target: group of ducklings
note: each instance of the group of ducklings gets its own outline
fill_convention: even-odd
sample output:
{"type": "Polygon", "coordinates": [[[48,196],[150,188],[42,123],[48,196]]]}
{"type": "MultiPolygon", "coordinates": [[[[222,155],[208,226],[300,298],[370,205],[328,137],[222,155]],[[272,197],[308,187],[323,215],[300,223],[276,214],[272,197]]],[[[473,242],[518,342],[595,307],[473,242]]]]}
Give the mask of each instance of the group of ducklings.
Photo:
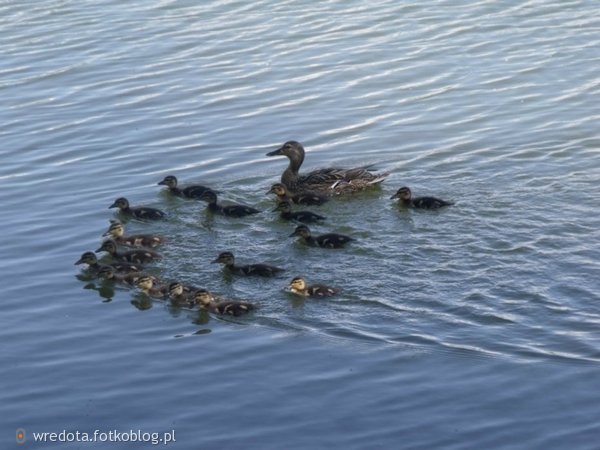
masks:
{"type": "MultiPolygon", "coordinates": [[[[102,279],[138,288],[149,297],[157,299],[168,299],[173,306],[205,309],[216,314],[238,316],[252,311],[255,307],[252,303],[222,298],[207,290],[185,285],[177,281],[167,283],[144,271],[144,265],[160,260],[161,256],[154,249],[165,242],[161,236],[150,234],[125,235],[125,228],[121,222],[112,220],[108,230],[102,235],[108,237],[95,252],[85,252],[75,264],[87,264],[90,270],[102,279]],[[100,252],[106,252],[112,260],[106,264],[101,264],[95,254],[100,252]]],[[[372,172],[367,166],[349,169],[333,168],[318,169],[300,176],[299,170],[304,160],[305,152],[303,147],[298,141],[288,141],[275,151],[269,152],[267,156],[286,156],[290,163],[281,176],[281,182],[273,184],[268,192],[276,195],[278,201],[274,211],[280,212],[281,219],[298,223],[290,237],[297,237],[308,246],[327,248],[341,248],[353,241],[353,237],[331,232],[314,237],[306,224],[323,222],[327,217],[308,211],[294,211],[292,205],[322,205],[334,196],[352,194],[378,185],[390,174],[372,172]]],[[[179,187],[177,178],[170,174],[157,184],[167,186],[168,192],[177,197],[207,201],[207,209],[215,214],[238,218],[261,212],[249,206],[238,204],[222,205],[218,203],[217,192],[205,186],[197,185],[179,187]]],[[[233,253],[226,250],[211,262],[223,264],[226,271],[235,275],[273,277],[285,269],[261,263],[237,265],[233,253]]],[[[159,209],[143,206],[131,206],[126,198],[120,196],[108,208],[118,208],[123,215],[142,220],[158,220],[167,218],[167,214],[159,209]]],[[[431,197],[413,198],[409,187],[402,187],[390,198],[397,199],[403,207],[431,209],[452,205],[454,203],[431,197]]],[[[308,285],[304,277],[294,277],[287,288],[290,293],[306,297],[318,297],[331,296],[339,293],[340,289],[320,284],[308,285]]]]}

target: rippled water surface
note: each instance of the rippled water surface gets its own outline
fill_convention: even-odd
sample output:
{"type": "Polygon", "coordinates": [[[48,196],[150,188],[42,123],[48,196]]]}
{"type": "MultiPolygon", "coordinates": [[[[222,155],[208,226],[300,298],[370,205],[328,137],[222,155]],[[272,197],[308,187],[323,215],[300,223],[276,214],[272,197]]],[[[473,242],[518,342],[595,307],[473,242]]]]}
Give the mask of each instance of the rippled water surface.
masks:
{"type": "MultiPolygon", "coordinates": [[[[596,449],[600,440],[600,200],[599,103],[600,23],[594,1],[465,2],[347,1],[173,2],[113,1],[0,2],[0,111],[3,274],[2,329],[4,370],[1,379],[2,448],[12,448],[15,428],[25,428],[30,446],[33,432],[136,430],[156,433],[175,429],[178,448],[452,448],[596,449]],[[138,292],[101,283],[73,264],[85,250],[95,250],[114,213],[107,208],[118,196],[166,210],[170,218],[162,223],[126,222],[127,232],[156,232],[168,238],[153,273],[255,302],[260,308],[250,316],[228,320],[151,301],[138,292]],[[311,208],[328,218],[314,233],[337,231],[357,239],[343,251],[308,248],[288,237],[294,226],[278,219],[267,191],[286,167],[287,159],[264,156],[290,138],[303,142],[307,151],[303,172],[316,167],[372,165],[391,174],[379,189],[311,208]],[[233,220],[207,214],[204,203],[173,198],[155,184],[167,175],[217,188],[223,202],[241,202],[262,210],[258,216],[233,220]],[[231,278],[211,261],[223,250],[232,250],[240,262],[270,262],[288,271],[275,279],[231,278]],[[344,289],[340,296],[325,300],[298,300],[282,290],[295,274],[344,289]],[[401,209],[389,197],[405,184],[417,195],[433,195],[456,202],[444,211],[420,211],[401,209]]],[[[120,448],[118,444],[53,443],[56,448],[120,448]]]]}

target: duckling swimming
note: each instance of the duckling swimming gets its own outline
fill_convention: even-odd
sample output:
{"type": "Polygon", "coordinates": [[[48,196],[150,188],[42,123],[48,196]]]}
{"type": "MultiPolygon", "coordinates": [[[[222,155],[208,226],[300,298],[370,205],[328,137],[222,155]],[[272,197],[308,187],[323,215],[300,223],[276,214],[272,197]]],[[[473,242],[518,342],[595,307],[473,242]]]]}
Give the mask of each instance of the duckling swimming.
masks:
{"type": "Polygon", "coordinates": [[[316,297],[332,296],[340,292],[340,289],[327,286],[320,284],[316,284],[308,286],[304,278],[300,277],[295,277],[290,283],[289,288],[290,292],[300,295],[305,296],[318,296],[316,297]]]}
{"type": "Polygon", "coordinates": [[[170,193],[178,197],[190,199],[199,199],[203,192],[210,189],[206,187],[201,185],[190,185],[183,188],[178,188],[178,181],[176,177],[172,175],[167,175],[163,180],[158,183],[158,185],[166,185],[170,193]]]}
{"type": "Polygon", "coordinates": [[[154,248],[158,246],[163,242],[163,238],[157,235],[143,234],[124,236],[124,225],[117,221],[112,221],[107,231],[101,236],[108,236],[118,244],[131,247],[137,247],[154,248]]]}
{"type": "Polygon", "coordinates": [[[293,237],[297,236],[301,237],[306,244],[310,246],[317,246],[325,248],[342,248],[348,243],[355,240],[355,239],[345,235],[334,233],[328,233],[315,237],[313,237],[309,228],[305,225],[299,225],[289,237],[293,237]]]}
{"type": "Polygon", "coordinates": [[[446,201],[433,197],[422,197],[412,198],[412,194],[410,188],[406,187],[401,187],[390,199],[400,199],[399,203],[403,206],[424,209],[436,209],[441,207],[453,205],[455,203],[446,201]]]}
{"type": "Polygon", "coordinates": [[[108,208],[119,208],[121,212],[125,214],[133,217],[139,219],[147,219],[156,220],[163,219],[167,217],[166,213],[158,209],[149,207],[130,207],[129,201],[125,197],[120,197],[114,201],[114,203],[108,208]]]}
{"type": "Polygon", "coordinates": [[[220,263],[225,265],[226,270],[234,274],[250,276],[254,275],[258,276],[269,277],[274,276],[279,273],[284,271],[284,269],[264,264],[253,264],[238,266],[235,265],[235,259],[233,253],[229,252],[221,252],[218,256],[212,263],[220,263]]]}
{"type": "Polygon", "coordinates": [[[143,270],[143,266],[140,264],[136,264],[125,262],[119,261],[115,261],[108,264],[100,264],[95,253],[89,251],[83,253],[78,261],[75,262],[75,265],[88,264],[89,268],[95,272],[99,272],[103,267],[108,266],[112,267],[119,273],[139,272],[143,270]]]}
{"type": "Polygon", "coordinates": [[[143,293],[150,297],[158,299],[165,299],[168,294],[168,287],[163,285],[155,286],[153,277],[149,276],[144,276],[137,279],[136,285],[143,293]]]}
{"type": "Polygon", "coordinates": [[[270,156],[283,155],[289,159],[288,167],[281,176],[281,182],[289,189],[295,192],[309,191],[328,194],[345,194],[355,192],[381,183],[389,174],[385,173],[372,173],[365,167],[346,169],[335,168],[317,169],[305,175],[299,175],[299,170],[304,160],[305,154],[304,148],[298,141],[288,141],[280,148],[266,154],[270,156]]]}
{"type": "Polygon", "coordinates": [[[223,300],[218,300],[208,291],[204,289],[201,289],[196,291],[194,298],[196,304],[213,313],[224,315],[239,316],[250,312],[256,308],[252,303],[239,301],[223,300]]]}
{"type": "Polygon", "coordinates": [[[326,196],[311,192],[307,192],[292,194],[283,183],[274,183],[266,194],[273,193],[277,196],[279,201],[291,201],[296,204],[311,205],[321,205],[329,200],[326,196]]]}
{"type": "Polygon", "coordinates": [[[110,239],[103,242],[100,248],[96,249],[96,253],[103,251],[108,252],[115,260],[141,264],[143,264],[162,259],[158,253],[148,250],[134,250],[123,252],[118,252],[117,245],[113,240],[110,239]]]}
{"type": "Polygon", "coordinates": [[[291,202],[287,201],[280,201],[277,206],[273,211],[281,211],[280,216],[281,219],[291,221],[295,221],[305,223],[315,223],[324,221],[326,217],[313,213],[309,211],[300,211],[292,212],[291,202]]]}
{"type": "Polygon", "coordinates": [[[181,283],[177,282],[171,282],[168,287],[168,293],[170,301],[173,306],[190,307],[194,305],[194,298],[190,291],[186,292],[184,287],[181,283]]]}
{"type": "Polygon", "coordinates": [[[206,190],[198,199],[208,202],[208,208],[212,213],[221,214],[225,216],[234,217],[238,218],[254,214],[261,212],[254,208],[248,206],[236,204],[224,206],[219,205],[217,202],[217,194],[211,190],[206,190]]]}
{"type": "Polygon", "coordinates": [[[111,281],[124,284],[131,286],[135,286],[138,280],[142,277],[147,277],[148,275],[142,272],[131,272],[123,274],[118,272],[111,266],[102,266],[98,272],[98,277],[111,281]]]}

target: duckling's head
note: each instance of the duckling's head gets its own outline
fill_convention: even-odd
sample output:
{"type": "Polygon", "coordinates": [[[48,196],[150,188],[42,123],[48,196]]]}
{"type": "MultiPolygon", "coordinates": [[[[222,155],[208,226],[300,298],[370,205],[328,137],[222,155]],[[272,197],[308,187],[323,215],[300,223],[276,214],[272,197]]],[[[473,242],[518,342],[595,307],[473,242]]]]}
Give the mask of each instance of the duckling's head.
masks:
{"type": "Polygon", "coordinates": [[[137,280],[136,285],[138,288],[144,291],[147,291],[153,288],[153,279],[149,276],[142,276],[137,280]]]}
{"type": "Polygon", "coordinates": [[[232,252],[221,252],[215,260],[211,261],[211,263],[221,263],[227,265],[227,266],[234,265],[235,260],[234,256],[232,252]]]}
{"type": "Polygon", "coordinates": [[[109,253],[109,254],[113,254],[117,252],[117,246],[114,240],[110,239],[108,239],[102,243],[101,247],[100,247],[96,250],[96,254],[102,251],[105,251],[109,253]]]}
{"type": "Polygon", "coordinates": [[[129,202],[126,198],[122,197],[120,197],[115,200],[111,206],[109,206],[109,209],[112,208],[127,209],[129,206],[129,202]]]}
{"type": "Polygon", "coordinates": [[[167,175],[163,180],[158,183],[158,185],[165,185],[170,188],[174,188],[177,187],[178,182],[176,177],[172,175],[167,175]]]}
{"type": "Polygon", "coordinates": [[[296,277],[291,280],[291,281],[289,285],[289,289],[293,292],[298,291],[302,291],[306,289],[306,282],[304,278],[300,277],[296,277]]]}
{"type": "Polygon", "coordinates": [[[400,199],[403,201],[409,201],[411,198],[411,192],[410,188],[406,187],[402,187],[390,198],[393,199],[400,199]]]}
{"type": "Polygon", "coordinates": [[[293,237],[298,236],[305,238],[307,238],[311,237],[311,232],[309,228],[305,225],[300,225],[295,228],[295,229],[293,233],[289,235],[289,237],[293,237]]]}
{"type": "Polygon", "coordinates": [[[109,280],[113,278],[114,278],[115,273],[115,269],[113,267],[109,266],[102,266],[98,272],[98,276],[105,279],[109,280]]]}
{"type": "Polygon", "coordinates": [[[199,199],[205,201],[209,203],[216,203],[217,201],[217,194],[213,191],[209,189],[207,189],[200,195],[199,199]]]}
{"type": "Polygon", "coordinates": [[[302,145],[298,142],[292,140],[285,143],[278,149],[273,151],[266,154],[266,156],[276,156],[280,155],[287,156],[288,158],[297,160],[301,163],[304,158],[304,149],[302,145]]]}
{"type": "Polygon", "coordinates": [[[199,305],[206,306],[207,306],[213,301],[213,297],[211,293],[205,289],[200,289],[195,292],[194,297],[194,302],[199,305]]]}
{"type": "Polygon", "coordinates": [[[273,211],[291,212],[292,208],[290,202],[286,201],[282,201],[278,202],[277,206],[273,211]]]}
{"type": "Polygon", "coordinates": [[[169,295],[171,298],[175,297],[180,296],[184,293],[184,288],[182,284],[178,282],[171,282],[168,288],[169,290],[169,295]]]}
{"type": "Polygon", "coordinates": [[[272,193],[276,194],[278,196],[283,196],[287,194],[287,189],[285,185],[281,183],[276,183],[271,186],[271,187],[267,194],[272,193]]]}
{"type": "Polygon", "coordinates": [[[101,236],[111,236],[115,238],[119,238],[123,236],[124,234],[124,227],[121,223],[117,221],[113,221],[106,232],[101,236]]]}
{"type": "Polygon", "coordinates": [[[92,265],[97,263],[97,258],[94,252],[92,252],[88,251],[83,253],[78,261],[75,262],[75,265],[86,264],[92,265]]]}

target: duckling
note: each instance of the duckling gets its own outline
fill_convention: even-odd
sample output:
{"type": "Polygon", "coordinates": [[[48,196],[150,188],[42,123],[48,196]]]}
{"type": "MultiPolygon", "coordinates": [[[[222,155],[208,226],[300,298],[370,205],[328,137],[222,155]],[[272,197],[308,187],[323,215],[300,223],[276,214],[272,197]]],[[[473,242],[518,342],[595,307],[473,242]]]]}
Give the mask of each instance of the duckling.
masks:
{"type": "Polygon", "coordinates": [[[88,264],[89,268],[95,272],[99,272],[103,267],[108,266],[112,267],[119,273],[139,272],[143,270],[143,265],[119,261],[115,261],[108,264],[100,264],[95,253],[90,251],[83,253],[78,261],[75,262],[75,265],[88,264]]]}
{"type": "Polygon", "coordinates": [[[102,251],[108,252],[115,260],[142,264],[162,259],[158,253],[148,250],[133,250],[120,253],[117,248],[117,244],[112,240],[110,239],[103,242],[101,246],[96,250],[96,254],[102,251]]]}
{"type": "Polygon", "coordinates": [[[195,303],[213,313],[225,315],[239,316],[250,312],[256,308],[252,303],[247,302],[226,300],[219,301],[208,291],[204,289],[196,290],[194,297],[195,303]]]}
{"type": "Polygon", "coordinates": [[[102,266],[98,272],[98,277],[111,281],[129,285],[130,286],[135,286],[138,280],[142,277],[149,276],[142,272],[131,272],[123,274],[119,273],[111,266],[102,266]]]}
{"type": "Polygon", "coordinates": [[[307,192],[292,194],[283,183],[274,183],[266,194],[273,193],[277,196],[279,201],[291,201],[296,204],[311,205],[321,205],[329,200],[326,196],[311,192],[307,192]]]}
{"type": "Polygon", "coordinates": [[[280,216],[281,219],[291,221],[295,221],[305,223],[312,223],[321,222],[327,218],[309,211],[302,211],[292,212],[291,202],[287,201],[280,201],[277,206],[272,212],[281,211],[280,216]]]}
{"type": "Polygon", "coordinates": [[[158,185],[166,185],[170,193],[176,196],[189,199],[199,199],[203,192],[210,189],[206,187],[201,185],[190,185],[183,188],[178,188],[178,181],[176,177],[172,175],[167,175],[163,180],[158,183],[158,185]]]}
{"type": "Polygon", "coordinates": [[[186,292],[184,287],[181,283],[177,282],[173,282],[168,285],[169,298],[172,305],[175,306],[190,307],[194,305],[193,296],[190,292],[186,292]]]}
{"type": "Polygon", "coordinates": [[[154,220],[163,219],[167,217],[166,213],[158,209],[149,207],[130,207],[129,201],[125,197],[117,198],[109,208],[119,208],[122,213],[126,214],[138,219],[150,219],[154,220]]]}
{"type": "Polygon", "coordinates": [[[288,167],[281,176],[281,182],[289,189],[295,192],[310,191],[328,194],[345,194],[355,192],[381,183],[389,174],[385,173],[374,173],[368,170],[368,166],[349,169],[332,168],[320,169],[315,170],[305,175],[299,175],[299,170],[304,160],[305,154],[304,146],[296,141],[287,141],[282,147],[266,154],[270,156],[283,155],[289,159],[288,167]]]}
{"type": "Polygon", "coordinates": [[[284,271],[284,269],[264,264],[252,264],[240,266],[235,266],[235,259],[233,253],[229,252],[221,252],[218,256],[212,263],[219,263],[224,264],[226,269],[230,272],[234,274],[250,276],[253,275],[268,277],[274,276],[279,273],[284,271]]]}
{"type": "Polygon", "coordinates": [[[310,229],[305,225],[299,225],[289,237],[300,236],[308,246],[317,246],[325,248],[342,248],[347,243],[355,240],[355,239],[345,235],[334,233],[328,233],[316,237],[312,237],[310,229]]]}
{"type": "Polygon", "coordinates": [[[327,286],[320,284],[315,284],[308,287],[304,278],[300,277],[296,277],[292,279],[289,285],[289,289],[292,293],[304,296],[318,296],[316,297],[332,296],[340,292],[340,289],[327,286]]]}
{"type": "Polygon", "coordinates": [[[165,299],[168,294],[168,287],[163,285],[155,286],[153,277],[148,276],[144,276],[137,279],[136,285],[143,293],[150,297],[158,299],[165,299]]]}
{"type": "Polygon", "coordinates": [[[107,231],[101,236],[110,236],[112,240],[121,245],[132,247],[139,247],[154,248],[158,246],[163,242],[163,238],[157,235],[143,234],[124,236],[124,225],[117,221],[112,221],[107,231]]]}
{"type": "Polygon", "coordinates": [[[453,205],[455,203],[446,201],[433,197],[422,197],[412,198],[412,194],[410,188],[406,187],[401,187],[390,199],[400,199],[399,203],[403,206],[424,209],[436,209],[441,207],[453,205]]]}
{"type": "Polygon", "coordinates": [[[198,199],[208,202],[208,208],[211,212],[224,215],[225,216],[240,218],[249,215],[259,213],[260,211],[254,208],[243,205],[236,204],[224,206],[219,205],[217,202],[217,194],[211,190],[206,190],[198,199]]]}

